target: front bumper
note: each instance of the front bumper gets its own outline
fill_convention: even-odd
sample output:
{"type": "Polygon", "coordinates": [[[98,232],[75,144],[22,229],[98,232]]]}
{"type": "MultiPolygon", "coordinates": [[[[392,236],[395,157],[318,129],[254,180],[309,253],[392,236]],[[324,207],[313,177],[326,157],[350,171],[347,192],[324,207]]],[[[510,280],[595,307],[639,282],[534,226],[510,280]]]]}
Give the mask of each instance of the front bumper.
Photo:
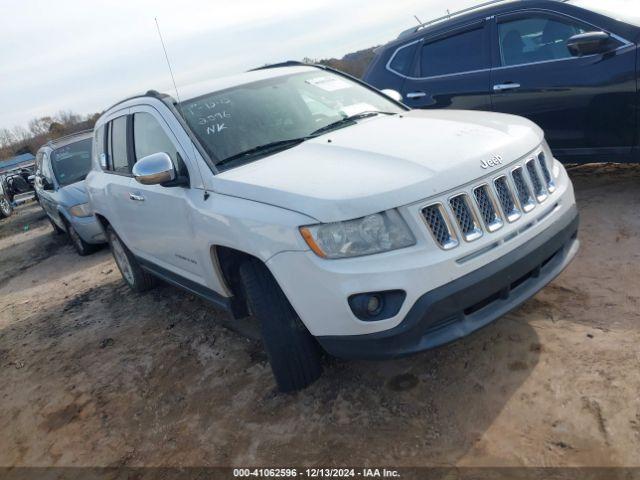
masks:
{"type": "Polygon", "coordinates": [[[92,244],[99,244],[106,243],[106,239],[102,228],[95,216],[83,217],[76,217],[69,215],[68,220],[76,231],[85,242],[92,244]]]}
{"type": "Polygon", "coordinates": [[[422,295],[413,305],[401,323],[391,330],[361,335],[337,336],[319,336],[318,341],[328,353],[341,358],[378,359],[402,357],[449,343],[467,335],[487,325],[511,311],[533,296],[560,274],[575,256],[579,248],[577,236],[579,221],[577,210],[574,205],[563,217],[561,229],[547,229],[517,249],[478,270],[422,295]]]}

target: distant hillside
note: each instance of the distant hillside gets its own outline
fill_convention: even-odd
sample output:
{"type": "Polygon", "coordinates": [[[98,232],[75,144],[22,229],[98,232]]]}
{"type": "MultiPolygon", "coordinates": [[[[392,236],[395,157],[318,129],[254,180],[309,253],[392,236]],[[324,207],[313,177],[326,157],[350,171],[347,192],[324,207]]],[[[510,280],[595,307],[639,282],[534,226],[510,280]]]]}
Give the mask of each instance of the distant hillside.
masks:
{"type": "Polygon", "coordinates": [[[342,71],[356,77],[361,78],[370,63],[374,57],[374,50],[378,47],[372,47],[370,48],[347,54],[343,57],[339,59],[334,58],[318,60],[306,59],[304,60],[310,63],[319,63],[342,71]]]}

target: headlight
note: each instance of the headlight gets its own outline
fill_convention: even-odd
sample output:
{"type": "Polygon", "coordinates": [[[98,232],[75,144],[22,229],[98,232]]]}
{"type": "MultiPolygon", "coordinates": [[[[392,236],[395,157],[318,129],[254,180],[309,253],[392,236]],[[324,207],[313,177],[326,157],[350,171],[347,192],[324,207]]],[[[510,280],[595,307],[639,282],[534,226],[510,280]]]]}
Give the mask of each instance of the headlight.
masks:
{"type": "Polygon", "coordinates": [[[71,207],[69,211],[73,216],[78,217],[88,217],[93,215],[93,213],[88,202],[83,204],[76,205],[72,207],[71,207]]]}
{"type": "Polygon", "coordinates": [[[300,231],[307,244],[319,257],[331,259],[362,256],[385,252],[415,245],[416,241],[404,220],[396,210],[390,210],[385,212],[371,215],[355,220],[301,227],[300,231]]]}

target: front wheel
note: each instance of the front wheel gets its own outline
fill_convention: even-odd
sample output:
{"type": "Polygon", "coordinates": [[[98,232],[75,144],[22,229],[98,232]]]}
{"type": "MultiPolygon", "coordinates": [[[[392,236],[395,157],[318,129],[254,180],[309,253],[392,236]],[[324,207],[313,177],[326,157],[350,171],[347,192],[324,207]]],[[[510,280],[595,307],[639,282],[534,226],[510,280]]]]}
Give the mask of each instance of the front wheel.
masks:
{"type": "Polygon", "coordinates": [[[66,222],[65,221],[67,230],[68,237],[77,253],[81,256],[85,256],[88,255],[96,250],[96,246],[88,243],[84,241],[75,229],[70,223],[66,222]]]}
{"type": "Polygon", "coordinates": [[[142,269],[136,258],[120,239],[111,226],[108,226],[106,233],[110,248],[117,266],[128,286],[133,290],[140,293],[151,289],[156,283],[156,279],[150,274],[142,269]]]}
{"type": "Polygon", "coordinates": [[[7,197],[4,195],[0,195],[0,218],[6,218],[10,216],[13,212],[13,208],[7,197]]]}
{"type": "Polygon", "coordinates": [[[282,392],[290,392],[303,389],[319,378],[322,372],[320,348],[316,340],[305,327],[267,267],[260,261],[251,259],[240,265],[240,276],[250,311],[260,323],[263,343],[278,387],[282,392]]]}

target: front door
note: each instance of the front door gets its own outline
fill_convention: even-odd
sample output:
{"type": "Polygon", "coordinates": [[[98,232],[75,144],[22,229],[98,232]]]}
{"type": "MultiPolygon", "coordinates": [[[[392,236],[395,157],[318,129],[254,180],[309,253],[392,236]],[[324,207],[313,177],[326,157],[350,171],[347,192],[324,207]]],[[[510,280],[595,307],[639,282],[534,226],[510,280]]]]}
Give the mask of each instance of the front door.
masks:
{"type": "MultiPolygon", "coordinates": [[[[412,71],[405,79],[401,91],[405,104],[413,108],[445,108],[490,110],[490,68],[491,62],[488,21],[483,20],[456,29],[427,35],[417,42],[418,46],[412,71]]],[[[406,47],[406,51],[412,51],[417,47],[413,44],[406,47]]]]}
{"type": "MultiPolygon", "coordinates": [[[[185,186],[166,187],[159,185],[143,185],[132,179],[129,187],[128,214],[127,229],[131,243],[130,247],[142,257],[158,266],[180,275],[185,278],[205,285],[203,263],[209,259],[202,258],[196,247],[192,218],[192,198],[197,195],[202,197],[202,191],[185,186]]],[[[188,158],[165,121],[155,108],[144,106],[132,108],[130,119],[132,165],[143,157],[160,152],[166,152],[172,159],[176,169],[185,173],[194,181],[199,173],[187,163],[188,158]]]]}
{"type": "Polygon", "coordinates": [[[593,160],[595,155],[610,160],[612,156],[629,155],[636,136],[636,111],[635,46],[622,39],[612,38],[609,53],[576,57],[572,56],[566,45],[568,39],[577,34],[601,29],[581,21],[552,12],[526,11],[497,17],[493,31],[494,45],[494,68],[491,75],[493,110],[527,117],[542,128],[556,156],[567,161],[593,160]]]}

